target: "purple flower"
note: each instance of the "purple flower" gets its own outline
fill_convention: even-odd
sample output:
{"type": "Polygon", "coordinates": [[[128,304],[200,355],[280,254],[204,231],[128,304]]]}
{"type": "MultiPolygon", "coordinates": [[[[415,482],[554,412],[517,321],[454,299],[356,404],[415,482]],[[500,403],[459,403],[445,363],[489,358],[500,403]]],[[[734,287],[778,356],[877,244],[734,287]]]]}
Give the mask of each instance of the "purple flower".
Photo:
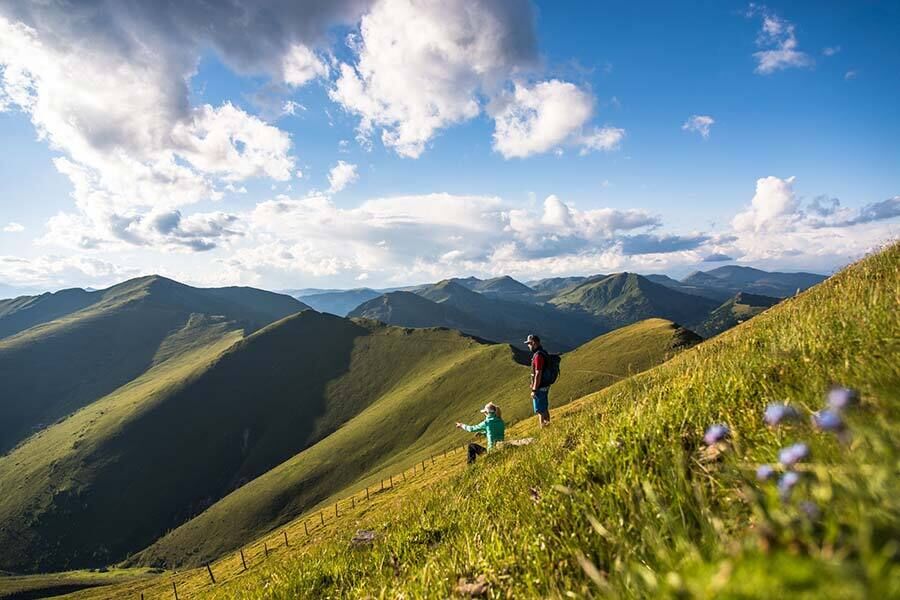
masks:
{"type": "Polygon", "coordinates": [[[708,428],[704,436],[704,442],[708,445],[712,445],[718,442],[722,441],[728,437],[730,432],[728,427],[724,424],[715,424],[708,428]]]}
{"type": "Polygon", "coordinates": [[[766,481],[770,480],[774,478],[776,474],[775,470],[771,465],[765,464],[758,467],[756,471],[756,476],[759,481],[766,481]]]}
{"type": "Polygon", "coordinates": [[[777,403],[769,404],[764,413],[764,419],[767,424],[771,426],[776,426],[785,421],[792,420],[799,418],[799,414],[795,408],[789,405],[777,403]]]}
{"type": "Polygon", "coordinates": [[[818,506],[815,502],[809,501],[804,501],[799,503],[798,507],[800,511],[804,514],[811,520],[816,520],[820,516],[821,512],[818,506]]]}
{"type": "Polygon", "coordinates": [[[810,453],[807,445],[803,443],[797,443],[782,449],[779,453],[779,460],[781,464],[787,467],[791,467],[797,463],[805,460],[808,458],[810,453]]]}
{"type": "Polygon", "coordinates": [[[839,411],[854,405],[858,402],[859,396],[857,391],[843,387],[837,386],[830,389],[827,395],[827,402],[831,409],[839,411]]]}
{"type": "Polygon", "coordinates": [[[845,426],[840,414],[837,410],[822,410],[812,415],[812,423],[815,428],[822,431],[841,432],[845,426]]]}
{"type": "Polygon", "coordinates": [[[783,499],[787,499],[790,495],[792,490],[800,481],[800,476],[798,473],[791,471],[786,471],[779,480],[777,485],[780,493],[783,499]]]}

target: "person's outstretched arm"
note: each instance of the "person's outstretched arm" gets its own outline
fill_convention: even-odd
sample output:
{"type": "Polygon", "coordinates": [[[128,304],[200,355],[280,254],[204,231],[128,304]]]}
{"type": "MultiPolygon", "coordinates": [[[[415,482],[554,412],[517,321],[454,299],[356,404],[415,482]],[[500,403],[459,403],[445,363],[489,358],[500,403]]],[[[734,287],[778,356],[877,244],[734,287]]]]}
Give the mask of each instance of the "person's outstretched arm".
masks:
{"type": "Polygon", "coordinates": [[[461,423],[457,422],[456,427],[464,430],[471,433],[484,432],[486,429],[486,420],[476,425],[468,425],[461,423]]]}

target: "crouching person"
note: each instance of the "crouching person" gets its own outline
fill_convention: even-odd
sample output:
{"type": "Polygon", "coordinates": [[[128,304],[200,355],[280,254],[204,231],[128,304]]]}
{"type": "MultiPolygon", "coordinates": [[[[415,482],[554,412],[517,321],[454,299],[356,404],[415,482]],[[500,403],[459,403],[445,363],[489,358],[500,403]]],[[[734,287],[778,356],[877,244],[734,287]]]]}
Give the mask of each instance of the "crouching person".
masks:
{"type": "Polygon", "coordinates": [[[468,463],[471,464],[475,462],[477,456],[492,449],[496,443],[504,440],[505,428],[505,424],[501,417],[501,412],[498,406],[489,401],[480,412],[486,414],[484,420],[480,423],[476,425],[468,425],[457,422],[456,427],[472,433],[484,433],[487,440],[487,447],[474,443],[470,443],[468,447],[468,463]]]}

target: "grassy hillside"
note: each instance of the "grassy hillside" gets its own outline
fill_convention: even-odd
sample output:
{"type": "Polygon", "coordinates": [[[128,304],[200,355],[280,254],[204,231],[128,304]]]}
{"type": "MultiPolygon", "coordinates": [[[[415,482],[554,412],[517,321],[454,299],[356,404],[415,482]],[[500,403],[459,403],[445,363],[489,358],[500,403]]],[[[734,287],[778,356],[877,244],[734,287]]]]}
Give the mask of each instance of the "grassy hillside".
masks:
{"type": "Polygon", "coordinates": [[[305,311],[268,327],[241,341],[232,336],[162,364],[139,379],[37,435],[0,460],[0,486],[17,491],[0,500],[0,521],[11,524],[0,531],[0,568],[15,571],[42,570],[107,564],[143,547],[231,491],[326,436],[389,390],[432,369],[437,360],[454,360],[465,348],[479,344],[454,332],[393,329],[305,311]]]}
{"type": "Polygon", "coordinates": [[[452,307],[466,314],[478,323],[478,328],[464,329],[469,333],[494,341],[520,345],[529,333],[538,333],[549,350],[558,352],[572,349],[600,334],[611,330],[590,315],[579,311],[561,311],[552,305],[526,303],[475,292],[450,279],[419,289],[416,293],[436,303],[452,307]]]}
{"type": "Polygon", "coordinates": [[[53,293],[47,293],[36,296],[24,296],[0,301],[0,339],[4,338],[39,324],[56,319],[70,313],[83,309],[100,300],[100,294],[79,289],[68,289],[53,293]]]}
{"type": "Polygon", "coordinates": [[[327,292],[299,296],[297,298],[317,311],[330,313],[340,316],[345,316],[358,306],[381,295],[381,293],[367,288],[356,289],[327,292]]]}
{"type": "Polygon", "coordinates": [[[486,329],[485,324],[474,315],[468,314],[450,305],[437,303],[412,292],[398,291],[384,294],[361,304],[349,313],[349,317],[377,320],[387,324],[409,327],[446,327],[472,333],[486,329]]]}
{"type": "Polygon", "coordinates": [[[450,481],[362,512],[307,549],[267,562],[222,586],[206,586],[204,597],[226,598],[367,597],[447,598],[461,579],[470,582],[483,578],[487,597],[895,598],[900,596],[900,480],[897,476],[900,442],[900,310],[900,245],[895,245],[728,332],[684,352],[656,368],[630,378],[579,401],[580,412],[540,433],[534,445],[497,451],[450,481]],[[836,382],[860,390],[861,405],[846,412],[849,436],[812,431],[807,420],[771,429],[761,419],[767,403],[784,400],[804,412],[822,407],[826,390],[836,382]],[[760,483],[753,474],[758,464],[776,462],[778,450],[801,439],[810,445],[812,460],[798,468],[802,482],[785,501],[772,483],[760,483]],[[704,450],[703,431],[715,422],[728,423],[733,437],[715,453],[704,450]],[[372,545],[353,546],[347,540],[357,528],[373,529],[378,537],[372,545]]]}
{"type": "Polygon", "coordinates": [[[822,275],[801,272],[796,273],[769,272],[748,267],[729,265],[710,270],[705,272],[701,271],[696,272],[683,279],[681,283],[688,286],[696,286],[707,289],[717,289],[724,290],[733,294],[742,291],[757,294],[779,297],[787,297],[824,281],[826,277],[822,275]]]}
{"type": "Polygon", "coordinates": [[[778,303],[782,299],[741,292],[725,302],[708,316],[703,323],[695,328],[696,332],[706,338],[712,337],[735,326],[740,323],[746,321],[778,303]]]}
{"type": "Polygon", "coordinates": [[[0,341],[0,379],[3,383],[3,394],[0,398],[0,453],[6,451],[33,433],[122,386],[165,359],[239,330],[252,331],[275,320],[307,308],[304,304],[287,296],[245,288],[198,289],[156,276],[135,279],[101,291],[75,294],[77,302],[55,302],[57,295],[43,296],[11,313],[10,317],[34,311],[42,315],[43,322],[0,341]],[[52,320],[45,320],[63,309],[63,305],[74,310],[52,320]],[[90,305],[79,310],[80,304],[86,301],[84,294],[89,294],[90,305]]]}
{"type": "Polygon", "coordinates": [[[659,317],[688,325],[701,322],[719,304],[713,300],[683,293],[656,283],[634,273],[620,273],[600,279],[590,279],[555,296],[550,303],[566,309],[585,311],[601,319],[614,328],[648,318],[659,317]]]}
{"type": "MultiPolygon", "coordinates": [[[[429,362],[428,368],[417,372],[385,392],[333,434],[223,499],[192,521],[175,530],[135,558],[134,563],[167,566],[202,563],[288,521],[351,484],[359,485],[402,469],[430,454],[459,444],[470,436],[452,428],[456,419],[472,422],[479,417],[477,409],[490,399],[502,406],[504,418],[512,422],[532,416],[527,389],[528,367],[517,362],[513,349],[505,345],[483,345],[449,332],[422,330],[399,335],[396,328],[381,328],[372,337],[396,337],[397,353],[408,352],[410,336],[449,336],[465,346],[429,362]]],[[[564,356],[565,374],[552,393],[554,407],[659,363],[700,338],[658,318],[607,334],[564,356]]]]}

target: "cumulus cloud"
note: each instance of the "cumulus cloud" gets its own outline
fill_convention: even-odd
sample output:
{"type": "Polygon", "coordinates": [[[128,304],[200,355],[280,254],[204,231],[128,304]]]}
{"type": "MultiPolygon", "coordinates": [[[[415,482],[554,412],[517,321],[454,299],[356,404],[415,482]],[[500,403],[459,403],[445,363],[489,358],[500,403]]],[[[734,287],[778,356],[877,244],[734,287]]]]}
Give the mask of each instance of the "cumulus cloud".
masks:
{"type": "Polygon", "coordinates": [[[3,227],[2,231],[8,233],[17,233],[25,231],[25,227],[19,223],[15,222],[10,222],[5,226],[3,227]]]}
{"type": "Polygon", "coordinates": [[[239,0],[218,5],[211,12],[206,2],[195,0],[173,3],[111,3],[99,0],[66,3],[13,0],[0,6],[0,99],[4,109],[18,109],[29,116],[41,139],[63,155],[54,161],[58,170],[72,180],[76,210],[66,217],[79,223],[88,247],[112,238],[126,244],[147,240],[121,233],[156,210],[169,210],[221,197],[220,185],[257,177],[287,181],[295,163],[288,134],[231,104],[191,106],[188,82],[195,72],[201,54],[212,48],[224,62],[240,74],[261,74],[293,88],[328,74],[327,65],[313,49],[333,24],[353,24],[372,3],[367,0],[314,0],[300,3],[283,0],[262,4],[239,0]]]}
{"type": "Polygon", "coordinates": [[[329,188],[329,193],[336,193],[341,191],[358,179],[357,165],[340,160],[329,172],[328,178],[330,187],[329,188]]]}
{"type": "Polygon", "coordinates": [[[356,57],[355,64],[342,63],[337,81],[330,94],[332,99],[360,118],[359,131],[367,139],[379,128],[383,144],[405,157],[418,157],[432,138],[443,128],[472,118],[480,114],[479,94],[492,91],[518,69],[531,65],[536,59],[536,45],[531,4],[526,0],[463,0],[443,1],[381,0],[362,19],[358,35],[348,38],[356,57]]]}
{"type": "Polygon", "coordinates": [[[710,130],[715,121],[710,115],[693,115],[681,126],[682,130],[699,133],[705,140],[710,136],[710,130]]]}
{"type": "Polygon", "coordinates": [[[799,210],[800,204],[793,190],[794,177],[783,179],[773,176],[757,179],[755,194],[751,201],[751,206],[734,217],[731,223],[736,231],[759,231],[784,229],[798,220],[800,216],[799,210]]]}
{"type": "Polygon", "coordinates": [[[537,83],[531,86],[516,82],[511,92],[503,95],[494,100],[490,109],[495,122],[494,149],[507,158],[521,158],[547,151],[564,144],[580,146],[582,154],[595,150],[609,151],[617,148],[625,135],[624,129],[611,127],[597,128],[585,134],[584,128],[593,115],[595,102],[592,94],[571,83],[554,79],[537,83]]]}
{"type": "Polygon", "coordinates": [[[458,274],[463,271],[498,273],[525,267],[531,261],[560,269],[571,260],[586,265],[588,256],[610,251],[621,257],[623,252],[616,245],[622,233],[659,227],[659,218],[639,209],[600,208],[581,211],[550,195],[538,211],[515,207],[497,197],[432,194],[371,199],[351,209],[337,207],[325,196],[298,198],[281,197],[260,204],[248,218],[254,245],[236,250],[232,267],[273,277],[280,272],[325,277],[345,274],[349,278],[364,272],[383,281],[458,274]]]}
{"type": "Polygon", "coordinates": [[[709,240],[711,236],[700,234],[696,234],[684,236],[678,235],[670,235],[641,234],[623,237],[620,242],[622,252],[627,256],[639,254],[647,254],[670,253],[696,249],[709,240]]]}
{"type": "Polygon", "coordinates": [[[841,51],[841,47],[839,45],[837,46],[826,47],[822,49],[822,55],[829,57],[835,55],[841,51]]]}
{"type": "Polygon", "coordinates": [[[110,262],[94,258],[79,256],[48,255],[32,258],[0,255],[0,280],[9,285],[23,287],[51,288],[69,286],[74,281],[88,283],[96,283],[107,284],[137,275],[137,271],[123,268],[110,262]]]}
{"type": "Polygon", "coordinates": [[[793,67],[807,67],[814,64],[813,59],[806,53],[798,49],[798,44],[794,25],[762,5],[751,4],[747,16],[760,16],[762,20],[762,26],[755,43],[762,49],[752,54],[757,61],[755,72],[761,74],[768,74],[793,67]]]}

